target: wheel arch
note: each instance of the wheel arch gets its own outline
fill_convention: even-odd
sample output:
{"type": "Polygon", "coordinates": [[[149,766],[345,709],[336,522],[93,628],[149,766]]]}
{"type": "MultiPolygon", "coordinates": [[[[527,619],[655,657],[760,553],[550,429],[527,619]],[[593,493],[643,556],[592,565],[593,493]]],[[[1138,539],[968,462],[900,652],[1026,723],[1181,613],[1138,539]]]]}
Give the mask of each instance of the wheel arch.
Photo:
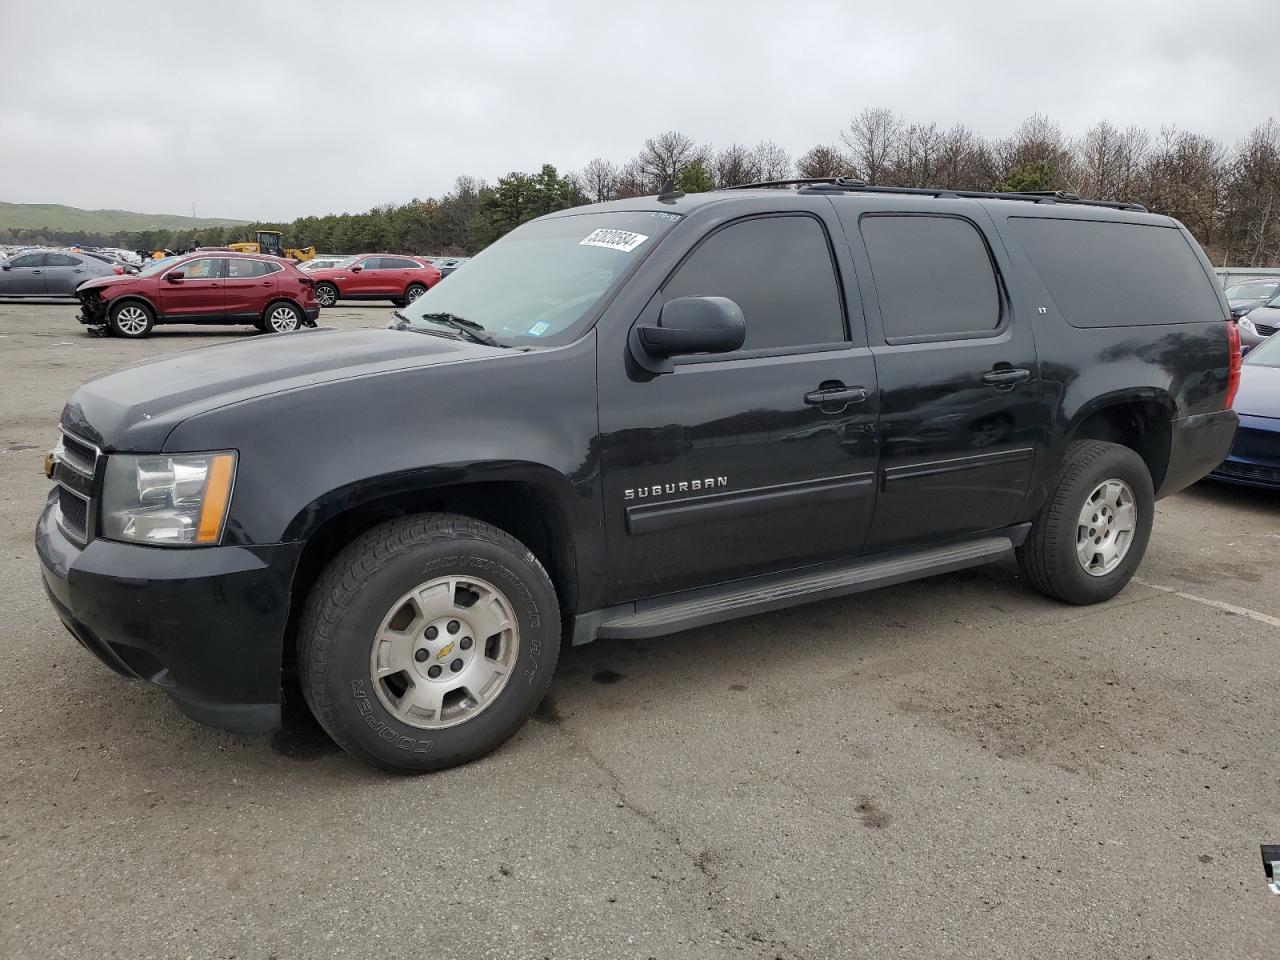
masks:
{"type": "Polygon", "coordinates": [[[105,311],[109,314],[117,305],[129,302],[136,302],[140,303],[149,309],[155,322],[160,322],[162,315],[153,302],[145,295],[135,292],[128,292],[112,298],[105,303],[105,311]]]}
{"type": "Polygon", "coordinates": [[[283,666],[287,674],[297,658],[297,630],[307,596],[327,565],[343,548],[365,532],[389,520],[420,513],[455,513],[485,522],[503,530],[524,544],[544,566],[555,588],[566,636],[578,606],[579,544],[569,506],[564,499],[570,489],[563,477],[559,483],[540,471],[507,469],[482,478],[435,477],[431,478],[392,476],[363,481],[349,490],[337,491],[308,506],[290,526],[290,538],[305,542],[293,575],[283,651],[283,666]]]}
{"type": "Polygon", "coordinates": [[[300,319],[300,326],[305,320],[306,315],[302,304],[292,297],[287,295],[279,295],[269,299],[260,314],[259,319],[265,323],[267,315],[272,307],[281,303],[286,303],[293,307],[298,311],[300,319]]]}
{"type": "Polygon", "coordinates": [[[1134,450],[1146,464],[1155,489],[1159,489],[1168,469],[1175,407],[1173,400],[1166,392],[1155,390],[1134,391],[1120,391],[1095,398],[1078,410],[1065,433],[1058,459],[1074,441],[1092,439],[1116,443],[1134,450]]]}

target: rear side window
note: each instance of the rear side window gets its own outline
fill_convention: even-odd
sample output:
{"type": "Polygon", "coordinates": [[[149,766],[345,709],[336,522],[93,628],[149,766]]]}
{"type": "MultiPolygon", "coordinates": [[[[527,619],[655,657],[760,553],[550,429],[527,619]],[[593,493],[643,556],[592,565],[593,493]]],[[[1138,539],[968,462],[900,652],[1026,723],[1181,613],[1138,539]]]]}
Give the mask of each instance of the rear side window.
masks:
{"type": "Polygon", "coordinates": [[[846,340],[842,303],[826,232],[816,219],[808,216],[771,216],[735,222],[708,236],[685,260],[664,287],[664,301],[686,296],[722,296],[733,300],[742,310],[746,323],[745,351],[837,343],[846,340]]]}
{"type": "Polygon", "coordinates": [[[83,261],[73,256],[62,254],[46,254],[46,266],[77,266],[81,265],[83,261]]]}
{"type": "Polygon", "coordinates": [[[404,258],[388,257],[383,257],[380,261],[380,269],[411,269],[418,268],[420,265],[410,260],[404,258]]]}
{"type": "Polygon", "coordinates": [[[1012,230],[1066,321],[1075,327],[1101,327],[1200,322],[1224,318],[1213,282],[1180,231],[1176,228],[1120,222],[1018,217],[1009,219],[1012,230]]]}
{"type": "Polygon", "coordinates": [[[866,215],[859,224],[870,259],[887,342],[989,335],[1001,324],[1000,296],[990,254],[980,233],[969,221],[955,217],[908,215],[866,215]]]}
{"type": "Polygon", "coordinates": [[[261,277],[267,273],[267,262],[250,260],[228,259],[228,277],[232,279],[241,279],[261,277]]]}

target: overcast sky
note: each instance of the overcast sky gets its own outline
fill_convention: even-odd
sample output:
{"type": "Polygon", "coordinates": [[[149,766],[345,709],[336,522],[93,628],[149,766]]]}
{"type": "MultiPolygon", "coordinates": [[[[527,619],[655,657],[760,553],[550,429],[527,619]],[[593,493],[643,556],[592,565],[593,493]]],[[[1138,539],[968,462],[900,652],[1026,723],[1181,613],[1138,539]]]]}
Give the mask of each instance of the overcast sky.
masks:
{"type": "Polygon", "coordinates": [[[1100,118],[1157,128],[1170,123],[1233,142],[1280,109],[1279,0],[1191,0],[1019,3],[889,0],[881,3],[729,2],[646,3],[568,2],[451,3],[303,0],[188,4],[43,0],[0,0],[0,200],[191,214],[265,220],[347,211],[443,193],[462,172],[488,179],[550,162],[566,172],[599,155],[621,162],[637,153],[645,137],[673,127],[714,146],[774,139],[796,155],[818,142],[834,143],[852,115],[867,106],[887,106],[910,120],[966,123],[987,136],[1004,136],[1033,111],[1047,113],[1073,135],[1100,118]]]}

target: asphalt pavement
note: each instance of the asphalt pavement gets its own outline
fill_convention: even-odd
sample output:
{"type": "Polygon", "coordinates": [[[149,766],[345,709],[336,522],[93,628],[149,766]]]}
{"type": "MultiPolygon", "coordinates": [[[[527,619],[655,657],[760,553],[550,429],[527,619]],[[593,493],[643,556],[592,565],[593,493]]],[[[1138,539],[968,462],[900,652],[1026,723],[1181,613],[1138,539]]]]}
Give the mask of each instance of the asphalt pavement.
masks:
{"type": "MultiPolygon", "coordinates": [[[[336,750],[292,696],[283,731],[267,738],[236,738],[187,721],[159,690],[113,676],[64,632],[41,590],[31,532],[49,485],[39,469],[63,403],[82,380],[143,358],[256,334],[245,328],[162,328],[144,343],[92,338],[75,322],[72,305],[0,304],[0,958],[768,958],[1273,958],[1280,954],[1280,898],[1266,891],[1258,844],[1280,841],[1280,740],[1276,735],[1280,641],[1280,495],[1204,483],[1159,504],[1150,550],[1136,581],[1109,604],[1068,608],[1030,592],[1011,568],[989,567],[643,642],[608,641],[565,651],[549,696],[531,723],[501,751],[463,768],[413,779],[374,772],[336,750]]],[[[343,327],[384,325],[390,306],[326,310],[322,322],[343,327]]]]}

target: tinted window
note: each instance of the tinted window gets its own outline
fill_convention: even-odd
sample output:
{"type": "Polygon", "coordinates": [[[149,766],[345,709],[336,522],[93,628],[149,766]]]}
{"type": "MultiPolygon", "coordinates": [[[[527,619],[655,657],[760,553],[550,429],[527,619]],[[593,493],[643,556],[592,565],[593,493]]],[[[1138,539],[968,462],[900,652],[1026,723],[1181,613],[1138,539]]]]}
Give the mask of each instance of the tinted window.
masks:
{"type": "Polygon", "coordinates": [[[839,290],[825,231],[817,220],[806,215],[758,218],[734,223],[708,236],[685,260],[664,288],[664,301],[687,296],[724,296],[734,301],[742,311],[746,322],[745,350],[834,343],[845,339],[845,327],[839,290]]]}
{"type": "Polygon", "coordinates": [[[81,265],[83,261],[73,256],[62,254],[47,254],[45,264],[47,266],[72,267],[81,265]]]}
{"type": "Polygon", "coordinates": [[[419,264],[405,258],[389,257],[383,257],[380,261],[380,269],[412,269],[419,268],[419,264]]]}
{"type": "Polygon", "coordinates": [[[887,340],[988,334],[1000,324],[1000,300],[993,266],[984,240],[972,223],[955,217],[872,215],[861,219],[861,229],[870,259],[887,340]]]}
{"type": "Polygon", "coordinates": [[[264,261],[228,259],[228,277],[232,279],[244,279],[264,276],[268,272],[267,268],[268,264],[264,261]]]}
{"type": "Polygon", "coordinates": [[[1011,227],[1058,308],[1072,326],[1088,327],[1197,322],[1223,319],[1224,313],[1211,279],[1178,229],[1134,223],[1036,218],[1010,218],[1011,227]]]}
{"type": "Polygon", "coordinates": [[[43,266],[45,257],[45,254],[30,254],[17,257],[9,262],[11,267],[25,267],[27,268],[43,266]]]}
{"type": "Polygon", "coordinates": [[[368,257],[353,265],[359,266],[366,270],[374,270],[380,268],[380,258],[376,257],[368,257]]]}

